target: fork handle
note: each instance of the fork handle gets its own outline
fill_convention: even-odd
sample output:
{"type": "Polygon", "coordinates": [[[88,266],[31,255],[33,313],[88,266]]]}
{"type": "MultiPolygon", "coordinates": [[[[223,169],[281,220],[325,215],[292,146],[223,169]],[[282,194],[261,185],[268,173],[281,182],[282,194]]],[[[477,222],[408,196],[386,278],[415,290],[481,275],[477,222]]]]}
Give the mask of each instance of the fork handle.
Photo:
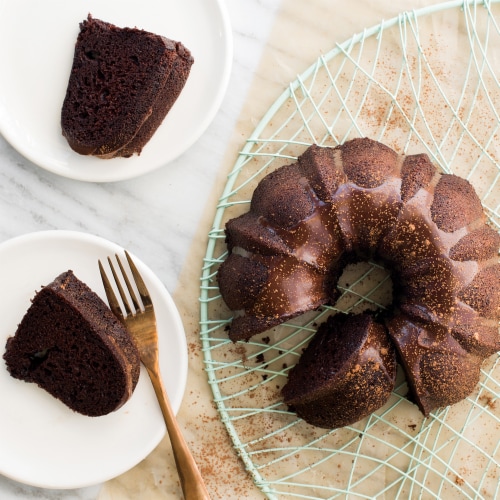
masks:
{"type": "Polygon", "coordinates": [[[182,434],[172,409],[161,378],[158,371],[146,367],[156,394],[165,422],[172,446],[174,457],[180,480],[185,500],[210,500],[210,497],[195,461],[182,434]]]}

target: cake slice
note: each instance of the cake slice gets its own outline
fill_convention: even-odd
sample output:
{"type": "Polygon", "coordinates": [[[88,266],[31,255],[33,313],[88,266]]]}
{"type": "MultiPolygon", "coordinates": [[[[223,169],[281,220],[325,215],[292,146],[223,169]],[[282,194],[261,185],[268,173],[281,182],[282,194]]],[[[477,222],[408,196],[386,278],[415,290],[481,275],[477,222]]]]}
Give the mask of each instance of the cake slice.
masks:
{"type": "Polygon", "coordinates": [[[90,416],[101,416],[118,409],[130,398],[138,382],[140,371],[139,353],[129,333],[100,297],[70,271],[61,274],[52,282],[36,293],[14,336],[8,339],[4,356],[8,370],[13,377],[29,382],[34,382],[75,411],[90,416]]]}
{"type": "Polygon", "coordinates": [[[396,369],[396,359],[394,350],[383,325],[375,322],[370,314],[350,315],[337,314],[328,318],[326,322],[322,323],[297,363],[289,373],[288,380],[282,391],[284,402],[309,424],[324,428],[337,428],[355,423],[378,409],[386,403],[395,385],[396,369]]]}
{"type": "Polygon", "coordinates": [[[80,31],[76,42],[72,67],[61,114],[62,132],[72,149],[83,155],[94,155],[102,158],[125,157],[140,153],[145,144],[149,141],[179,96],[189,75],[194,60],[189,51],[179,42],[136,28],[120,28],[114,25],[94,18],[89,14],[87,19],[80,23],[80,31]]]}

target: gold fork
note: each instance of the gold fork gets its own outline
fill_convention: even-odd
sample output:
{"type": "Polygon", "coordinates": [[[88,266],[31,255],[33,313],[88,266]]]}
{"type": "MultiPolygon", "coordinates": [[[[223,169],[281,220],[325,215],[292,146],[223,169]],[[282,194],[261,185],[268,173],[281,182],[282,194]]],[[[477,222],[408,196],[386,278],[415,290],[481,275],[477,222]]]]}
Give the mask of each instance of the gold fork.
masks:
{"type": "Polygon", "coordinates": [[[115,282],[123,303],[124,312],[112,288],[101,261],[98,262],[102,280],[110,308],[126,327],[133,337],[140,353],[140,358],[148,373],[155,391],[165,422],[171,442],[176,465],[185,499],[190,500],[206,499],[210,498],[200,473],[192,455],[184,439],[172,410],[160,375],[158,351],[158,338],[155,314],[151,298],[143,280],[129,254],[125,251],[127,262],[141,298],[143,309],[140,305],[130,281],[121,261],[117,254],[115,257],[132,301],[132,307],[129,302],[111,260],[108,256],[108,262],[115,282]]]}

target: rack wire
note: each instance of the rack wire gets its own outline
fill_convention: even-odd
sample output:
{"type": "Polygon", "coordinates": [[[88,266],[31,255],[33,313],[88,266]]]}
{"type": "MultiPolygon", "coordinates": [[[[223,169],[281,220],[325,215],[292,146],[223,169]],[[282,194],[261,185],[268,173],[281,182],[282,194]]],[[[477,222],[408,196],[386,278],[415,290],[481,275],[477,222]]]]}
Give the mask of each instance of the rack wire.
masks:
{"type": "Polygon", "coordinates": [[[294,498],[452,498],[475,499],[500,498],[500,355],[493,356],[483,364],[481,380],[475,392],[459,404],[435,411],[425,419],[405,397],[407,385],[399,370],[396,387],[387,405],[355,425],[333,430],[318,429],[303,422],[283,404],[279,394],[289,372],[318,326],[331,313],[388,307],[391,302],[390,273],[373,261],[348,268],[338,285],[343,294],[334,307],[324,307],[271,330],[245,343],[232,344],[226,333],[232,316],[221,298],[216,281],[217,269],[227,255],[224,239],[225,221],[247,211],[253,189],[265,174],[292,161],[311,143],[334,146],[358,135],[374,138],[405,154],[424,152],[445,172],[466,177],[476,188],[492,227],[500,229],[500,114],[500,1],[451,1],[403,14],[356,35],[320,57],[283,92],[252,133],[237,158],[218,203],[202,271],[200,293],[201,310],[200,329],[206,371],[217,408],[239,456],[258,487],[269,499],[294,498]]]}

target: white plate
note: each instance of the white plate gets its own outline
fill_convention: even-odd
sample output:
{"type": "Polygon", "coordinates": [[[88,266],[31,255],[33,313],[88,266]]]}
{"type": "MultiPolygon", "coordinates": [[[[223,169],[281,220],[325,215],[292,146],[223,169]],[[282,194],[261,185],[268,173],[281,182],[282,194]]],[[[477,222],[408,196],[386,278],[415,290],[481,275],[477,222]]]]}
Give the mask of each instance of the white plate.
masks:
{"type": "Polygon", "coordinates": [[[62,176],[85,181],[100,182],[128,179],[151,171],[168,163],[186,151],[205,131],[219,108],[228,83],[232,59],[232,33],[223,0],[119,0],[46,0],[39,2],[28,0],[0,0],[0,59],[2,66],[0,84],[0,133],[22,154],[37,165],[62,176]],[[138,27],[182,42],[192,52],[195,62],[183,91],[164,121],[139,157],[106,160],[80,155],[72,151],[61,132],[60,115],[72,63],[74,47],[80,23],[90,13],[95,17],[122,27],[138,27]]]}
{"type": "MultiPolygon", "coordinates": [[[[117,411],[102,417],[87,417],[76,413],[35,385],[11,378],[0,355],[0,393],[2,397],[2,410],[0,414],[0,473],[23,483],[46,488],[76,488],[103,482],[126,471],[141,461],[158,445],[165,433],[165,426],[147,373],[142,366],[140,379],[131,399],[117,411]]],[[[106,301],[97,265],[98,259],[124,251],[120,246],[98,237],[71,231],[48,231],[34,233],[12,239],[0,245],[0,274],[2,281],[0,292],[0,351],[3,355],[6,339],[15,333],[16,328],[29,306],[34,293],[62,272],[70,269],[106,301]]],[[[134,258],[152,296],[157,316],[159,334],[161,370],[174,412],[179,409],[185,388],[187,373],[187,349],[184,330],[180,317],[171,297],[157,277],[138,258],[134,258]]]]}

